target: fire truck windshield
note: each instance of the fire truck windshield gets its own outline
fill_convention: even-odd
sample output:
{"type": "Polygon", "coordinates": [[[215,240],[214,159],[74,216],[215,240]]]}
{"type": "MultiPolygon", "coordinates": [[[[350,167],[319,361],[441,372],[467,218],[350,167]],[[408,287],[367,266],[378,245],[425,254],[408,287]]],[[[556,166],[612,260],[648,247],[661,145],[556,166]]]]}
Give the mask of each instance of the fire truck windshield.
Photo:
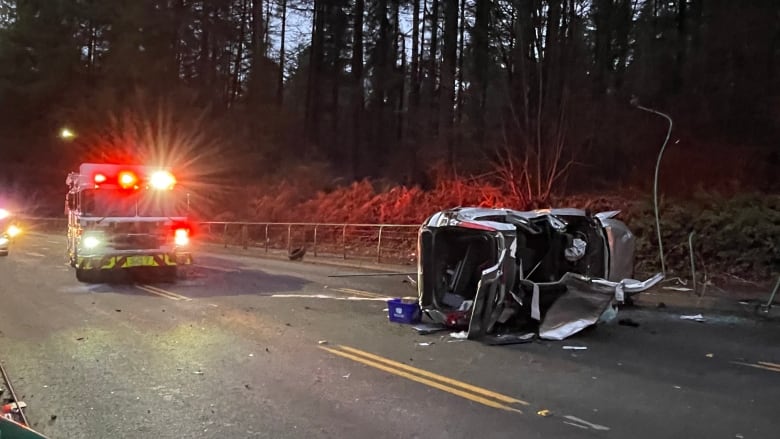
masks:
{"type": "Polygon", "coordinates": [[[141,190],[129,193],[120,190],[102,189],[90,189],[81,192],[81,212],[83,216],[92,217],[131,217],[135,216],[148,217],[181,217],[187,214],[186,201],[179,191],[163,191],[141,190]]]}

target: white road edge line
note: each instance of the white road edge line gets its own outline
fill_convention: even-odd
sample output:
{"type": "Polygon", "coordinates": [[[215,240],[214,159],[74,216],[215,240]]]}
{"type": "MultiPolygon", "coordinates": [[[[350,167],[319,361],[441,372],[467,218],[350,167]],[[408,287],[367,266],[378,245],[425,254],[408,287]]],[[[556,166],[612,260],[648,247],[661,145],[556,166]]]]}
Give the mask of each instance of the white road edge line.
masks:
{"type": "Polygon", "coordinates": [[[587,430],[590,428],[586,427],[588,426],[582,425],[568,421],[563,421],[563,423],[569,425],[583,429],[587,430]]]}
{"type": "Polygon", "coordinates": [[[576,417],[569,415],[565,415],[564,418],[569,420],[575,422],[579,423],[599,431],[608,431],[611,429],[608,427],[597,424],[592,423],[576,417]]]}
{"type": "Polygon", "coordinates": [[[346,301],[386,301],[392,298],[390,297],[354,297],[356,296],[341,297],[322,295],[310,295],[282,294],[274,294],[269,297],[276,298],[295,298],[318,299],[345,300],[346,301]]]}

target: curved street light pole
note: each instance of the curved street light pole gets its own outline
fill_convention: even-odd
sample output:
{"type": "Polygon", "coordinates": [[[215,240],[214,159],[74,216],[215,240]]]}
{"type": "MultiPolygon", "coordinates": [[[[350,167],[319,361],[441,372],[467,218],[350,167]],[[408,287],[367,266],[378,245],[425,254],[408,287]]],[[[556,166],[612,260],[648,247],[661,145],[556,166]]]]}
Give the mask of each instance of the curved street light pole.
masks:
{"type": "Polygon", "coordinates": [[[668,121],[669,125],[666,138],[659,153],[655,169],[653,189],[653,197],[657,235],[662,272],[664,276],[666,275],[665,262],[660,226],[660,221],[658,201],[658,177],[661,160],[671,135],[673,124],[673,122],[670,116],[666,114],[653,109],[642,106],[636,100],[632,100],[632,104],[644,111],[658,115],[665,118],[668,121]]]}

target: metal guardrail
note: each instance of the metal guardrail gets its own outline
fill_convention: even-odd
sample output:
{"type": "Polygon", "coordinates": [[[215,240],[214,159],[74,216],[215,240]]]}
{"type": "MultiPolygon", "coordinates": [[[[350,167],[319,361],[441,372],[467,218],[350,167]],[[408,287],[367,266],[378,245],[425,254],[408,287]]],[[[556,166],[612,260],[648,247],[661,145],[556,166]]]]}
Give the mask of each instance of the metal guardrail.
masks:
{"type": "MultiPolygon", "coordinates": [[[[225,248],[236,246],[245,249],[261,249],[266,253],[283,250],[289,253],[298,248],[305,248],[307,253],[317,256],[337,257],[343,259],[369,259],[379,263],[416,264],[417,233],[420,225],[395,224],[304,223],[260,222],[232,222],[206,221],[196,223],[195,235],[197,240],[223,245],[225,248]]],[[[65,232],[67,222],[66,218],[19,217],[24,229],[50,232],[65,232]]]]}
{"type": "Polygon", "coordinates": [[[251,247],[264,249],[267,254],[271,249],[285,249],[288,253],[298,248],[305,248],[316,256],[336,256],[346,260],[351,257],[374,258],[377,263],[414,263],[419,225],[396,224],[305,223],[251,222],[217,222],[211,221],[199,223],[199,233],[214,238],[219,234],[224,245],[238,245],[246,249],[251,247]]]}

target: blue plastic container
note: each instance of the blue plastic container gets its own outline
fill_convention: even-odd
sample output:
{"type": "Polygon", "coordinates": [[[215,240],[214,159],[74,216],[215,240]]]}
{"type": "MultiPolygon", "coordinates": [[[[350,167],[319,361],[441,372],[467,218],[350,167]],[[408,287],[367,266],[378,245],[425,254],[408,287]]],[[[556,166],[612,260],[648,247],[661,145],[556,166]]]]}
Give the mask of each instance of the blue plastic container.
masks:
{"type": "Polygon", "coordinates": [[[387,304],[388,306],[388,317],[390,321],[398,323],[411,324],[420,322],[421,316],[421,311],[417,301],[406,300],[398,298],[388,300],[387,304]]]}

